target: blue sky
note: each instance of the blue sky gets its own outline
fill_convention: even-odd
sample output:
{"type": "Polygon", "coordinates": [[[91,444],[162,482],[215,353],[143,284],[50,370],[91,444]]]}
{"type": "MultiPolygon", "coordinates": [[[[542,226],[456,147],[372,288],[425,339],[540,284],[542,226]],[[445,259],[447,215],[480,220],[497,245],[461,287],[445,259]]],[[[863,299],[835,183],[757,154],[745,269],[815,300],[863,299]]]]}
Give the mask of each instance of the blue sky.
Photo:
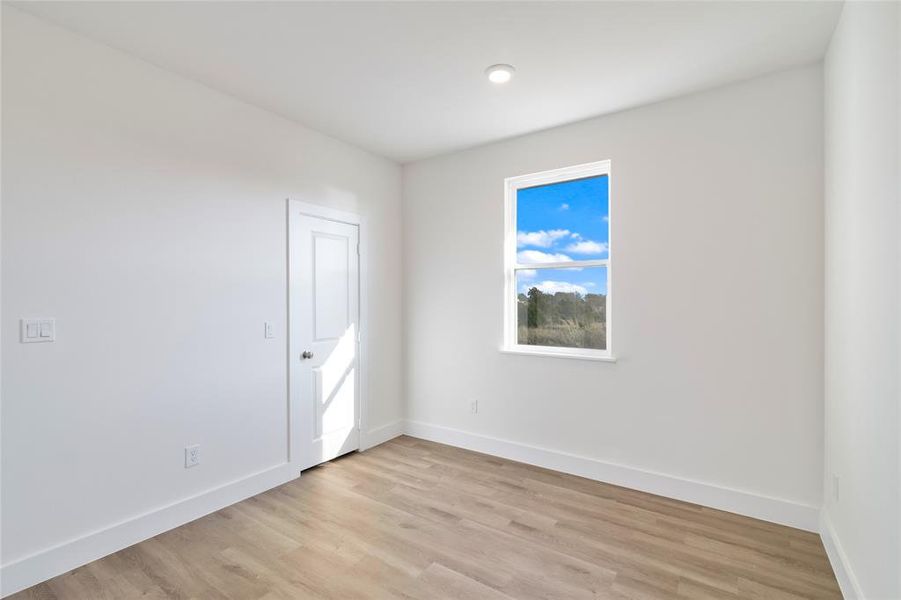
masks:
{"type": "MultiPolygon", "coordinates": [[[[608,217],[609,213],[608,176],[600,176],[522,189],[517,192],[517,241],[518,261],[524,264],[607,258],[609,237],[608,217]]],[[[534,286],[546,292],[567,291],[606,294],[606,268],[554,269],[519,271],[517,275],[517,289],[522,293],[534,286]]]]}

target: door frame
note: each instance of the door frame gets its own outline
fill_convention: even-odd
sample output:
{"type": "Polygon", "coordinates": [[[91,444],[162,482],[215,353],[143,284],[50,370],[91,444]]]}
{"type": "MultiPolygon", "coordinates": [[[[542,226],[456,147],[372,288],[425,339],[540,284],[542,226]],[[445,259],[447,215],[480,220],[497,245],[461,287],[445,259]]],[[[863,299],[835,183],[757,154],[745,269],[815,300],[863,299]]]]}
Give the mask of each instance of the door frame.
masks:
{"type": "Polygon", "coordinates": [[[368,421],[368,408],[366,393],[368,381],[368,233],[365,218],[360,214],[289,198],[286,201],[287,253],[286,261],[287,271],[286,308],[287,312],[286,328],[288,416],[288,437],[287,460],[300,474],[299,459],[301,455],[300,422],[300,407],[294,393],[299,365],[300,347],[292,335],[291,295],[294,283],[292,279],[292,257],[299,241],[292,236],[295,223],[302,216],[315,217],[357,226],[359,249],[358,271],[359,309],[359,352],[357,363],[360,375],[359,394],[360,411],[358,418],[359,451],[367,449],[365,433],[368,421]]]}

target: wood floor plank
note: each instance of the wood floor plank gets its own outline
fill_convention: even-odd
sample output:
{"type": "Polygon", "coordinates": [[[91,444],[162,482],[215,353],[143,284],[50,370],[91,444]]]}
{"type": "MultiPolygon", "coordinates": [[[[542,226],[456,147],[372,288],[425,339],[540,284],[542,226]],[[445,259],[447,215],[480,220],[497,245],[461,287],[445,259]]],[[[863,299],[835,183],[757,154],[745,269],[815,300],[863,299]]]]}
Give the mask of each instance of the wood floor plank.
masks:
{"type": "Polygon", "coordinates": [[[307,471],[298,479],[16,594],[11,599],[76,600],[183,599],[224,600],[351,599],[396,600],[476,599],[633,600],[840,599],[841,595],[819,537],[811,533],[409,437],[401,437],[362,453],[355,453],[307,471]]]}

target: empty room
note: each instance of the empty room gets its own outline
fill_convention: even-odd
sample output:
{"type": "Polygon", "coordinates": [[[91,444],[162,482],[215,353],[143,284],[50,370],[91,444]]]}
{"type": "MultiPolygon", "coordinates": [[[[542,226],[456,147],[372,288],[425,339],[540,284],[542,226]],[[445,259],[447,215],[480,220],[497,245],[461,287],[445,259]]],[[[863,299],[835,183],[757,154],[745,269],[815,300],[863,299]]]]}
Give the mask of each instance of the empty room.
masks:
{"type": "Polygon", "coordinates": [[[20,600],[443,600],[739,600],[901,600],[901,2],[889,1],[190,1],[1,1],[0,178],[0,598],[20,600]]]}

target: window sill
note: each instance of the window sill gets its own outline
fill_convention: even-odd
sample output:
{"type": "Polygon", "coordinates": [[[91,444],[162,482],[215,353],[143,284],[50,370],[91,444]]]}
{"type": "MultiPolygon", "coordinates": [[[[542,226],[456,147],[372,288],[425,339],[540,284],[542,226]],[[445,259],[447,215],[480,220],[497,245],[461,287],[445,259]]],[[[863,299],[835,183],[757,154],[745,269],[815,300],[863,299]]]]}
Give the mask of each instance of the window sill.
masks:
{"type": "Polygon", "coordinates": [[[529,349],[511,348],[501,347],[500,352],[506,354],[531,356],[556,358],[561,359],[570,359],[614,363],[618,361],[615,356],[602,356],[563,352],[557,352],[534,349],[536,350],[529,349]]]}

